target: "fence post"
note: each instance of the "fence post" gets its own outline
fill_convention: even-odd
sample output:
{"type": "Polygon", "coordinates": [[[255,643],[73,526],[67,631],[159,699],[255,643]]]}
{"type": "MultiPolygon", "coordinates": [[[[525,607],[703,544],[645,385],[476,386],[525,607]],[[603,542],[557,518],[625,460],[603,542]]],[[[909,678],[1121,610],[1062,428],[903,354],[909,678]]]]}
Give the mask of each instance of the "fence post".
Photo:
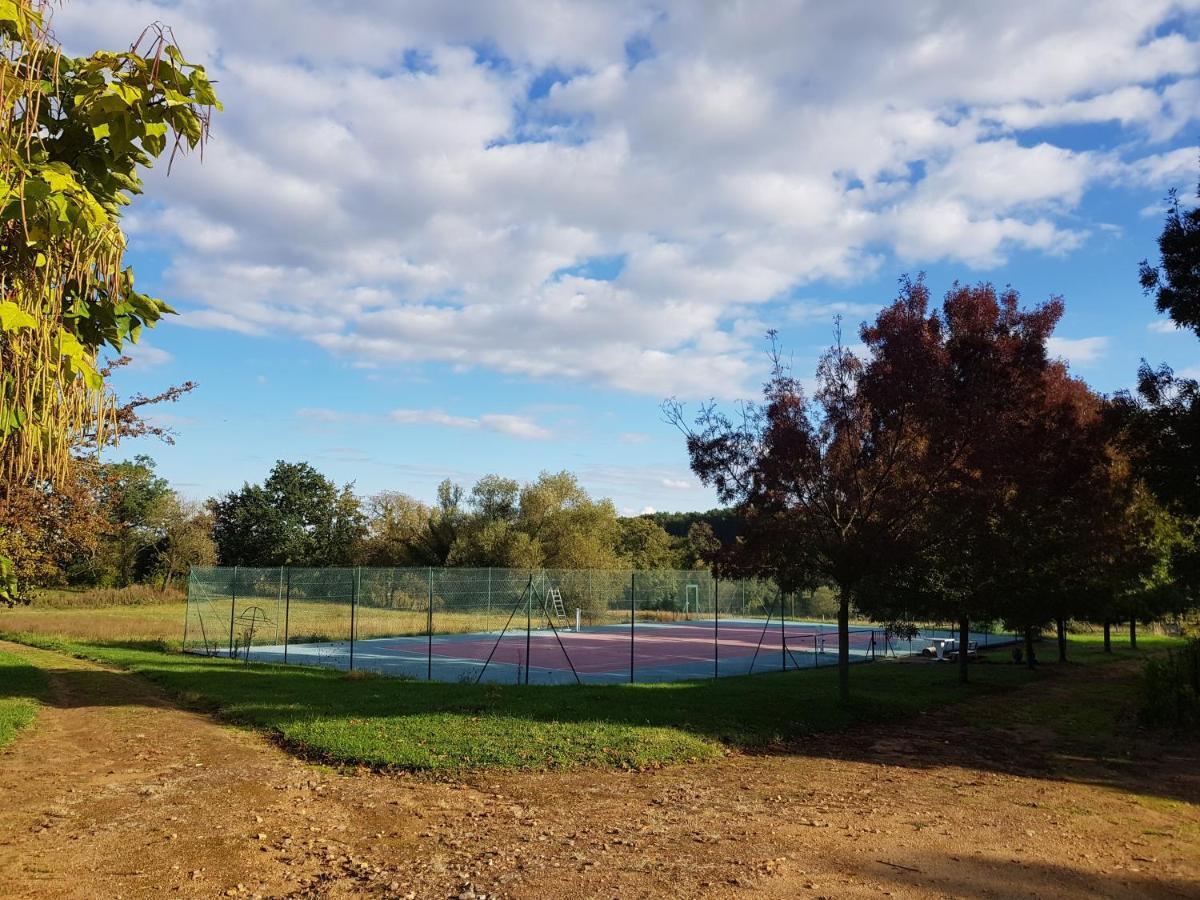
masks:
{"type": "Polygon", "coordinates": [[[285,612],[283,649],[283,663],[287,664],[289,632],[290,606],[291,578],[291,568],[290,565],[287,569],[285,595],[285,612]]]}
{"type": "MultiPolygon", "coordinates": [[[[532,581],[531,576],[530,585],[526,598],[527,614],[526,645],[525,664],[525,685],[530,684],[531,628],[532,596],[533,596],[532,581]]],[[[543,598],[544,596],[544,573],[543,575],[543,598]]]]}
{"type": "Polygon", "coordinates": [[[355,634],[356,630],[356,613],[358,578],[358,566],[351,572],[351,608],[350,631],[349,666],[349,671],[353,671],[354,667],[355,634]]]}
{"type": "Polygon", "coordinates": [[[187,639],[191,605],[192,585],[192,572],[189,568],[188,581],[187,598],[185,604],[185,618],[183,631],[182,650],[186,653],[188,644],[187,639]]]}
{"type": "Polygon", "coordinates": [[[490,614],[492,599],[492,569],[489,565],[487,572],[488,576],[487,581],[487,611],[485,619],[485,631],[490,631],[490,614]]]}
{"type": "Polygon", "coordinates": [[[236,579],[238,566],[234,565],[230,586],[231,598],[230,629],[229,644],[229,657],[234,659],[234,643],[236,596],[236,579]]]}
{"type": "Polygon", "coordinates": [[[714,590],[713,594],[714,610],[714,678],[719,678],[719,580],[714,577],[714,590]]]}
{"type": "Polygon", "coordinates": [[[630,613],[631,617],[630,626],[630,684],[634,683],[635,673],[635,661],[634,657],[635,649],[636,590],[636,571],[631,574],[631,594],[630,613]]]}
{"type": "Polygon", "coordinates": [[[433,567],[430,567],[428,574],[428,599],[427,622],[427,680],[432,681],[432,647],[433,625],[433,567]]]}
{"type": "Polygon", "coordinates": [[[781,657],[782,669],[785,673],[787,668],[786,661],[786,656],[787,652],[785,623],[786,601],[786,597],[781,592],[780,602],[781,657]]]}

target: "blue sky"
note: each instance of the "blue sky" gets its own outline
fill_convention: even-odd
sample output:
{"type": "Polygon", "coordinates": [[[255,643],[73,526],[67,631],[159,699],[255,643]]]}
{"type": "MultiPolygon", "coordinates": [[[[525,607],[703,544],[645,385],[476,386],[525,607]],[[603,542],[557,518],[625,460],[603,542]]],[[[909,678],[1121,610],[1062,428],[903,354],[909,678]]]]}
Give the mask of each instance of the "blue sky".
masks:
{"type": "Polygon", "coordinates": [[[73,0],[55,15],[57,31],[71,52],[124,45],[152,20],[170,23],[188,55],[208,66],[226,104],[205,155],[153,174],[127,219],[138,282],[181,312],[148,335],[115,385],[124,394],[194,379],[198,390],[155,416],[178,433],[175,446],[127,441],[116,455],[149,452],[179,489],[199,499],[262,478],[275,459],[306,460],[365,494],[390,488],[428,499],[444,476],[468,484],[487,471],[531,479],[541,470],[569,469],[622,510],[707,508],[713,500],[689,472],[681,437],[660,419],[660,400],[751,397],[765,372],[764,331],[776,327],[801,373],[811,371],[839,312],[851,329],[894,295],[897,276],[925,270],[936,294],[956,279],[1015,285],[1030,303],[1061,294],[1068,307],[1054,349],[1099,391],[1130,387],[1141,357],[1200,375],[1200,342],[1165,329],[1136,283],[1137,261],[1153,254],[1167,188],[1194,196],[1200,128],[1200,6],[1193,2],[1099,2],[1080,20],[1077,3],[846,3],[824,6],[650,2],[340,3],[270,0],[73,0]]]}

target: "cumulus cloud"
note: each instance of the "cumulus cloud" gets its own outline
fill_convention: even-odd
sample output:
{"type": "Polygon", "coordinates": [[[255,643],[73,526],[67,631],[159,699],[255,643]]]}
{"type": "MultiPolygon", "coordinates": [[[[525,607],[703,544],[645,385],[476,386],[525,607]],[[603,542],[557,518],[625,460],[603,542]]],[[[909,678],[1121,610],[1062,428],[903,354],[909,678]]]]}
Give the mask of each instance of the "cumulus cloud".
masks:
{"type": "MultiPolygon", "coordinates": [[[[156,18],[173,24],[188,54],[208,65],[226,104],[202,166],[192,159],[150,187],[161,208],[139,210],[136,239],[161,242],[170,256],[165,288],[189,326],[298,338],[362,365],[438,363],[543,379],[571,379],[648,395],[733,396],[751,390],[759,375],[762,309],[821,279],[852,281],[874,273],[890,254],[907,266],[942,260],[970,267],[996,267],[1018,250],[1063,254],[1085,242],[1094,226],[1078,215],[1083,197],[1099,181],[1160,188],[1194,168],[1194,152],[1167,144],[1194,128],[1200,94],[1200,51],[1189,26],[1197,1],[1097,2],[1081,17],[1077,4],[1039,0],[1001,4],[851,2],[824,6],[780,0],[747,15],[741,6],[666,0],[583,0],[552,4],[524,0],[468,5],[419,0],[399,6],[380,0],[337,6],[310,0],[114,0],[104,4],[71,3],[56,14],[56,29],[72,52],[123,43],[156,18]],[[1101,153],[1031,136],[1030,130],[1112,122],[1124,138],[1101,153]]],[[[536,424],[480,417],[474,426],[517,436],[538,437],[536,424]]]]}
{"type": "Polygon", "coordinates": [[[1051,337],[1046,344],[1050,355],[1059,357],[1076,366],[1086,366],[1098,362],[1107,352],[1110,342],[1108,337],[1092,337],[1073,339],[1051,337]]]}

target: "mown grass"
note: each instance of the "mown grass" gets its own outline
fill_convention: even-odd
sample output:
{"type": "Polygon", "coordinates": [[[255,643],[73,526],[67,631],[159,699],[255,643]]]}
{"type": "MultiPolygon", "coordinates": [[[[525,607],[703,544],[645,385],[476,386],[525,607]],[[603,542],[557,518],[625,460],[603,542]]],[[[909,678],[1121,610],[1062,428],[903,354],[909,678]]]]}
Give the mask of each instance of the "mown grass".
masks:
{"type": "Polygon", "coordinates": [[[44,696],[47,688],[47,679],[45,673],[14,654],[0,651],[0,749],[10,743],[22,729],[31,724],[36,717],[38,708],[37,698],[44,696]]]}
{"type": "MultiPolygon", "coordinates": [[[[1045,731],[1077,744],[1095,749],[1113,746],[1113,736],[1122,731],[1131,732],[1134,728],[1143,685],[1140,669],[1109,678],[1109,673],[1087,672],[1086,676],[1073,679],[1070,685],[1070,702],[1065,702],[1062,693],[1031,694],[1022,704],[1007,705],[988,723],[998,728],[1045,731]]],[[[1166,651],[1184,645],[1184,638],[1148,633],[1138,637],[1138,646],[1135,650],[1128,645],[1127,634],[1114,634],[1110,652],[1104,652],[1102,634],[1073,634],[1068,641],[1067,666],[1086,670],[1107,664],[1129,661],[1143,661],[1165,655],[1166,651]]],[[[1037,655],[1042,665],[1057,666],[1057,648],[1051,639],[1040,644],[1037,655]]]]}
{"type": "Polygon", "coordinates": [[[973,666],[973,684],[959,686],[951,666],[895,663],[856,666],[852,672],[855,700],[845,707],[836,701],[836,672],[832,668],[673,684],[602,686],[533,686],[430,683],[375,677],[352,677],[326,669],[261,665],[170,653],[151,645],[104,645],[25,634],[7,637],[121,666],[149,679],[190,704],[215,711],[228,720],[263,729],[300,754],[332,762],[443,773],[485,768],[648,767],[716,757],[730,749],[752,749],[858,723],[876,723],[882,729],[908,727],[905,721],[925,710],[968,699],[985,708],[991,699],[1037,676],[1020,667],[996,662],[973,666]]]}

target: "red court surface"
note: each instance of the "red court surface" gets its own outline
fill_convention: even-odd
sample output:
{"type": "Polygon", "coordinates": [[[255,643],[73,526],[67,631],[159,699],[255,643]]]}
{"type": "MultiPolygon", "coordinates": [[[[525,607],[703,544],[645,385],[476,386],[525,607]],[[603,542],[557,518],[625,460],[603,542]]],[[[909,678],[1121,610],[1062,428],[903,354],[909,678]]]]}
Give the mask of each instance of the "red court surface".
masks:
{"type": "MultiPolygon", "coordinates": [[[[629,671],[631,658],[631,629],[627,626],[606,626],[592,630],[530,633],[528,640],[524,630],[511,630],[497,641],[498,635],[434,636],[431,655],[444,659],[486,661],[490,654],[492,664],[515,664],[547,669],[574,669],[581,674],[603,674],[629,671]]],[[[698,664],[711,665],[715,656],[730,661],[760,656],[764,668],[781,664],[785,636],[774,623],[764,628],[762,623],[722,623],[714,634],[713,623],[638,624],[633,630],[632,651],[634,668],[689,668],[698,664]]],[[[837,654],[837,636],[834,630],[798,629],[792,624],[786,630],[787,667],[813,666],[815,654],[837,654]]],[[[850,632],[851,649],[861,653],[868,652],[879,632],[867,629],[850,632]]],[[[382,649],[408,654],[417,649],[411,642],[385,645],[382,649]]]]}

